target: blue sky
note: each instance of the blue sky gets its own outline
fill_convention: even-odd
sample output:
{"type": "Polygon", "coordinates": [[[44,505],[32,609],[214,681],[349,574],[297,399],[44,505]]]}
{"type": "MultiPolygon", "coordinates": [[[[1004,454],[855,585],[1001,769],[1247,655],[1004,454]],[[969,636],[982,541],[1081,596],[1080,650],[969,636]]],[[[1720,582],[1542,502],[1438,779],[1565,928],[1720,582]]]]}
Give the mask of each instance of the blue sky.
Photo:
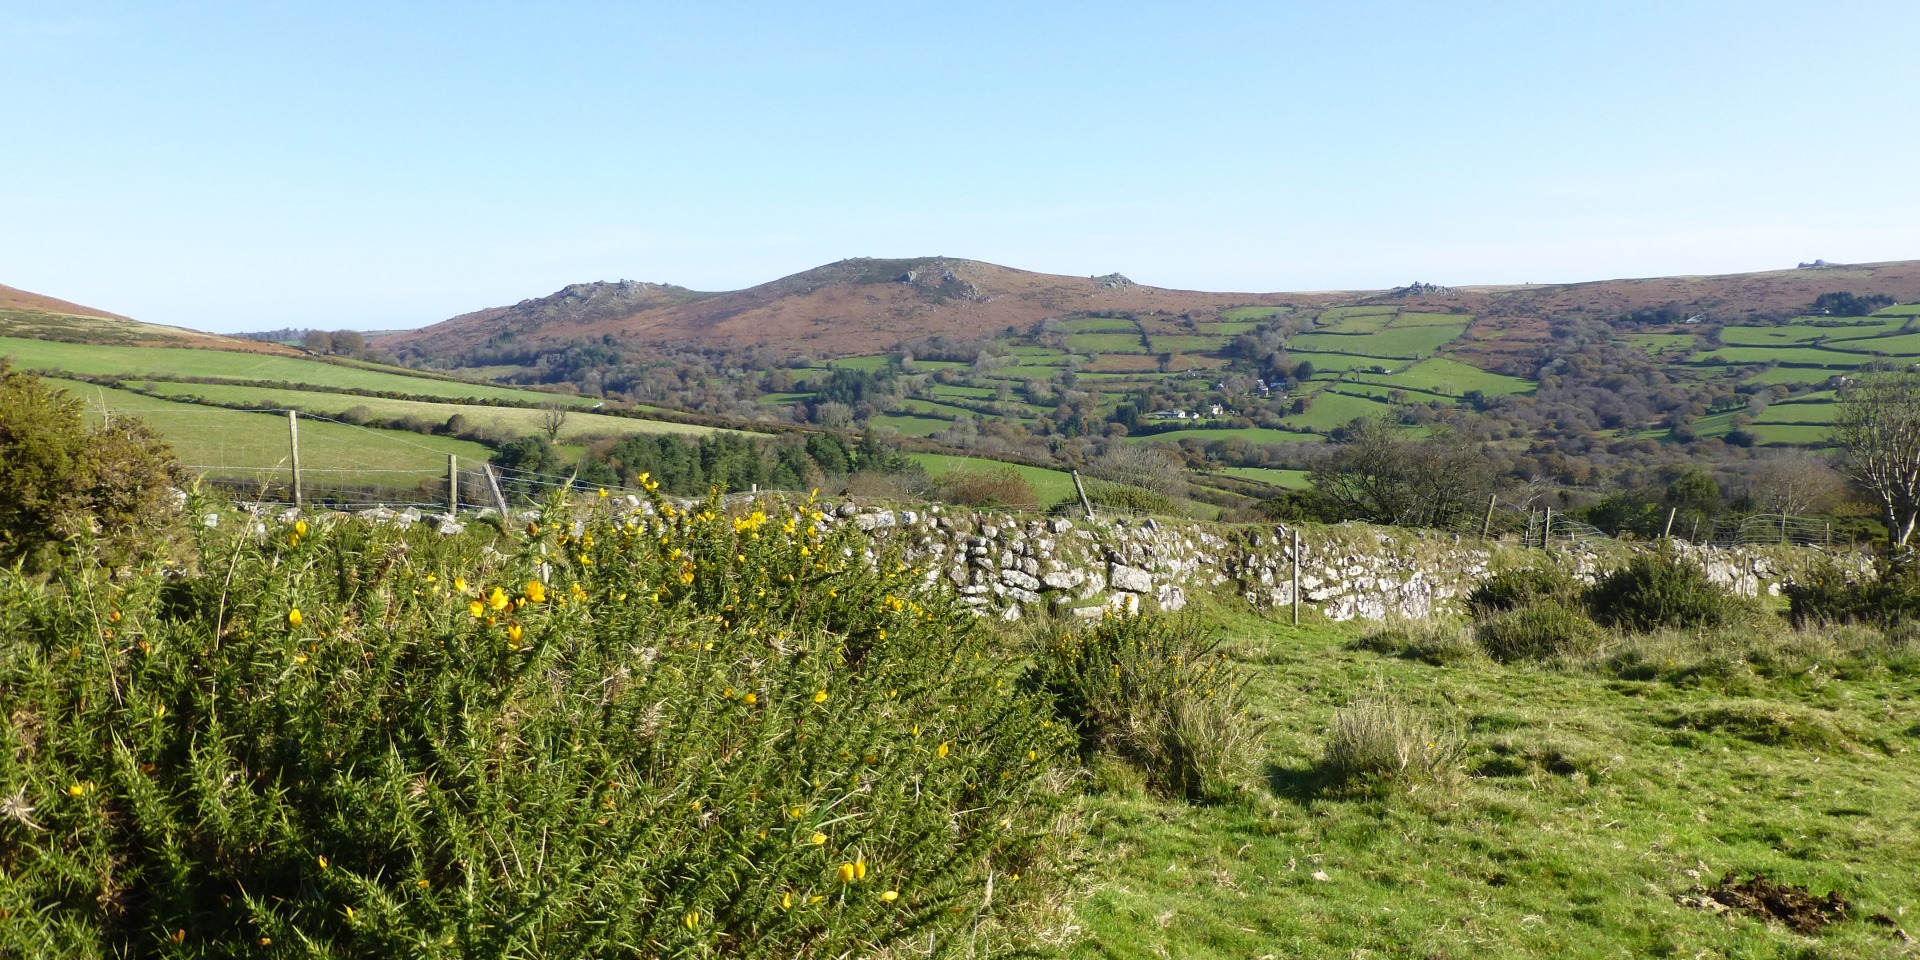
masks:
{"type": "Polygon", "coordinates": [[[1912,122],[1920,78],[1920,4],[1907,2],[1027,3],[114,3],[7,0],[0,24],[0,282],[160,322],[218,330],[416,326],[586,280],[632,278],[717,290],[742,287],[845,257],[951,255],[1064,274],[1120,273],[1162,287],[1257,291],[1570,280],[1780,268],[1817,257],[1836,262],[1920,258],[1920,128],[1912,122]]]}

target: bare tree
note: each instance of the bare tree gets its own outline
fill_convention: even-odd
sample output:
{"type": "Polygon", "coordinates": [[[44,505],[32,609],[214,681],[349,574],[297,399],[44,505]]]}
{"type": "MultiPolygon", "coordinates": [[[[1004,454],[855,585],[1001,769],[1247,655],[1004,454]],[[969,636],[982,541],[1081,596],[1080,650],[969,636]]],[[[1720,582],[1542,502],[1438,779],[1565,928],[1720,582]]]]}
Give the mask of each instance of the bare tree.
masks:
{"type": "Polygon", "coordinates": [[[1745,490],[1756,506],[1764,512],[1790,515],[1816,513],[1825,510],[1845,492],[1846,480],[1818,455],[1805,451],[1792,451],[1755,461],[1745,490]]]}
{"type": "Polygon", "coordinates": [[[566,422],[569,414],[569,406],[562,401],[556,400],[542,403],[537,421],[539,426],[545,434],[549,443],[555,442],[566,422]]]}
{"type": "Polygon", "coordinates": [[[1850,476],[1879,500],[1891,541],[1898,546],[1906,545],[1920,519],[1920,374],[1910,369],[1871,368],[1853,377],[1841,390],[1832,436],[1845,453],[1845,464],[1850,476]]]}

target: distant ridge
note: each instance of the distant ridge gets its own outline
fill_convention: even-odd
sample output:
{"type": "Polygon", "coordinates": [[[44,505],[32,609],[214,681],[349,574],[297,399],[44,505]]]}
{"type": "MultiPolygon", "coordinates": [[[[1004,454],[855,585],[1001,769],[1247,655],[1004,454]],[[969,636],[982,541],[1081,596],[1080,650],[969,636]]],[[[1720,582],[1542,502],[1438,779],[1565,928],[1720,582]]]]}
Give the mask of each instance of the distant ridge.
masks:
{"type": "Polygon", "coordinates": [[[74,303],[64,300],[0,284],[0,310],[29,310],[56,314],[124,320],[131,319],[122,315],[74,303]]]}
{"type": "Polygon", "coordinates": [[[94,344],[145,345],[287,355],[296,355],[302,352],[283,345],[207,333],[186,328],[144,323],[124,316],[0,284],[0,336],[94,344]]]}
{"type": "Polygon", "coordinates": [[[929,336],[967,339],[990,337],[1074,312],[1120,312],[1210,315],[1228,306],[1285,305],[1312,308],[1346,303],[1393,302],[1409,309],[1470,314],[1477,318],[1468,340],[1486,338],[1489,354],[1517,350],[1547,335],[1547,320],[1567,316],[1624,316],[1638,311],[1671,309],[1720,321],[1745,321],[1803,311],[1822,292],[1883,293],[1905,302],[1920,300],[1920,261],[1822,265],[1752,273],[1499,286],[1412,284],[1390,290],[1242,293],[1177,290],[1139,284],[1118,273],[1092,278],[1043,274],[959,257],[856,258],[825,265],[742,290],[707,293],[669,284],[628,281],[573,284],[550,295],[467,313],[427,327],[377,338],[380,348],[426,355],[446,354],[509,338],[524,345],[615,336],[659,344],[714,348],[764,348],[779,353],[829,356],[870,353],[929,336]]]}

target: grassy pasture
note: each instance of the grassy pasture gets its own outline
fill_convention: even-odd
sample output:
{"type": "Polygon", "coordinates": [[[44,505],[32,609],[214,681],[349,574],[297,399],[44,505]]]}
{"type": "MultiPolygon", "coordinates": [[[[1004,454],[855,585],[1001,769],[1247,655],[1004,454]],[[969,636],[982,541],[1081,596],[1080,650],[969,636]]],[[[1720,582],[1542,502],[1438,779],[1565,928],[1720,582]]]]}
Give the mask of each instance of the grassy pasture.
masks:
{"type": "Polygon", "coordinates": [[[1063,359],[1069,355],[1067,351],[1039,345],[1020,344],[1006,346],[1006,352],[1011,355],[1025,358],[1044,357],[1063,359]]]}
{"type": "Polygon", "coordinates": [[[837,358],[827,362],[828,367],[875,372],[885,368],[894,362],[894,356],[890,354],[837,358]]]}
{"type": "Polygon", "coordinates": [[[1230,336],[1253,332],[1261,326],[1260,321],[1200,321],[1197,325],[1202,332],[1212,334],[1230,336]]]}
{"type": "Polygon", "coordinates": [[[1069,472],[978,458],[927,453],[908,454],[909,459],[918,464],[935,480],[954,470],[962,469],[977,470],[994,470],[1010,468],[1030,484],[1043,505],[1054,503],[1076,495],[1069,472]]]}
{"type": "Polygon", "coordinates": [[[1755,424],[1805,424],[1830,425],[1834,422],[1838,407],[1833,402],[1794,402],[1772,404],[1754,418],[1755,424]]]}
{"type": "Polygon", "coordinates": [[[1151,338],[1151,348],[1154,353],[1171,352],[1178,353],[1201,352],[1214,352],[1225,348],[1228,342],[1226,337],[1198,335],[1156,335],[1151,338]]]}
{"type": "Polygon", "coordinates": [[[336,364],[298,358],[212,350],[79,344],[0,337],[0,356],[13,356],[22,368],[57,368],[68,372],[99,376],[125,375],[128,379],[202,377],[272,381],[460,399],[495,400],[542,403],[558,400],[574,405],[592,406],[592,399],[496,386],[471,384],[415,376],[398,368],[384,369],[369,366],[336,364]]]}
{"type": "Polygon", "coordinates": [[[1400,328],[1437,326],[1448,327],[1471,323],[1473,317],[1469,314],[1410,312],[1403,311],[1396,316],[1392,322],[1392,326],[1400,328]]]}
{"type": "Polygon", "coordinates": [[[1386,314],[1357,314],[1337,317],[1329,319],[1323,316],[1321,324],[1315,328],[1316,332],[1343,334],[1372,334],[1384,329],[1394,317],[1386,314]]]}
{"type": "Polygon", "coordinates": [[[764,393],[756,402],[763,404],[789,405],[802,402],[813,396],[811,392],[799,391],[764,393]]]}
{"type": "Polygon", "coordinates": [[[1757,422],[1747,429],[1763,444],[1775,444],[1814,447],[1830,446],[1832,442],[1831,426],[1815,424],[1782,424],[1757,422]]]}
{"type": "Polygon", "coordinates": [[[1399,313],[1400,307],[1392,305],[1355,305],[1332,307],[1322,312],[1321,316],[1323,320],[1357,316],[1380,315],[1391,315],[1399,313]]]}
{"type": "Polygon", "coordinates": [[[1404,328],[1390,327],[1375,333],[1360,335],[1348,335],[1318,332],[1293,337],[1289,347],[1296,349],[1337,352],[1396,359],[1412,359],[1431,354],[1442,346],[1458,338],[1465,329],[1465,324],[1404,328]]]}
{"type": "Polygon", "coordinates": [[[1113,354],[1146,353],[1148,349],[1139,333],[1085,333],[1068,335],[1064,338],[1068,349],[1088,354],[1113,354]]]}
{"type": "Polygon", "coordinates": [[[1103,354],[1095,356],[1088,366],[1089,370],[1096,372],[1134,374],[1155,372],[1158,368],[1158,360],[1151,355],[1142,352],[1134,354],[1103,354]]]}
{"type": "Polygon", "coordinates": [[[1259,322],[1291,312],[1292,308],[1281,306],[1243,306],[1220,309],[1218,315],[1221,322],[1259,322]]]}
{"type": "Polygon", "coordinates": [[[1839,353],[1881,355],[1896,357],[1920,356],[1920,332],[1889,336],[1829,341],[1823,344],[1823,349],[1839,353]]]}
{"type": "Polygon", "coordinates": [[[1256,467],[1225,467],[1218,470],[1221,474],[1247,480],[1265,483],[1284,489],[1295,490],[1303,490],[1311,487],[1307,471],[1288,469],[1256,467]]]}
{"type": "Polygon", "coordinates": [[[1293,348],[1288,352],[1295,362],[1310,361],[1316,369],[1316,379],[1321,379],[1320,373],[1338,373],[1350,370],[1370,370],[1376,366],[1390,373],[1408,366],[1405,360],[1392,358],[1369,356],[1343,352],[1293,348]]]}
{"type": "Polygon", "coordinates": [[[1727,346],[1768,346],[1806,344],[1832,338],[1837,331],[1827,328],[1789,325],[1785,326],[1733,326],[1721,328],[1720,339],[1727,346]]]}
{"type": "Polygon", "coordinates": [[[1656,355],[1683,351],[1694,347],[1697,343],[1696,338],[1689,334],[1625,334],[1621,339],[1639,346],[1650,354],[1656,355]]]}
{"type": "Polygon", "coordinates": [[[1911,317],[1920,316],[1920,304],[1896,304],[1876,312],[1874,316],[1898,316],[1911,317]]]}
{"type": "MultiPolygon", "coordinates": [[[[145,419],[171,444],[182,462],[212,477],[287,480],[290,451],[288,417],[279,413],[250,413],[179,403],[77,381],[48,378],[49,382],[84,400],[90,418],[128,413],[145,419]]],[[[303,420],[299,430],[303,470],[311,487],[318,491],[333,483],[363,479],[387,485],[411,486],[419,481],[444,478],[448,454],[477,463],[487,461],[492,451],[479,444],[450,438],[303,420]]]]}
{"type": "Polygon", "coordinates": [[[1829,340],[1859,339],[1869,337],[1895,334],[1906,328],[1911,318],[1905,317],[1883,317],[1837,319],[1833,318],[1798,318],[1790,322],[1793,326],[1825,331],[1829,340]]]}
{"type": "Polygon", "coordinates": [[[1831,367],[1837,369],[1850,369],[1867,360],[1858,354],[1847,354],[1817,348],[1786,345],[1778,347],[1727,347],[1707,353],[1698,354],[1689,362],[1694,365],[1705,365],[1709,360],[1718,359],[1732,365],[1776,363],[1793,363],[1831,367]]]}
{"type": "Polygon", "coordinates": [[[934,384],[929,387],[929,392],[936,397],[979,399],[989,399],[993,397],[996,391],[990,388],[949,384],[934,384]]]}
{"type": "Polygon", "coordinates": [[[1112,318],[1089,317],[1056,322],[1059,328],[1071,334],[1094,333],[1130,333],[1138,330],[1136,323],[1125,319],[1112,318]]]}
{"type": "Polygon", "coordinates": [[[1203,441],[1238,439],[1253,443],[1268,444],[1299,442],[1320,442],[1323,438],[1311,433],[1253,427],[1248,428],[1186,429],[1151,435],[1145,435],[1127,438],[1129,442],[1151,443],[1176,443],[1183,440],[1196,439],[1203,441]]]}
{"type": "MultiPolygon", "coordinates": [[[[355,408],[364,408],[376,417],[387,419],[411,416],[438,423],[458,414],[474,426],[496,429],[523,436],[541,433],[540,419],[544,412],[536,409],[516,408],[361,397],[353,395],[285,389],[167,382],[155,384],[155,392],[168,397],[200,397],[215,403],[271,407],[288,407],[330,418],[355,408]]],[[[561,442],[578,443],[588,438],[651,434],[675,434],[695,436],[728,431],[706,426],[612,416],[581,411],[571,411],[557,438],[561,442]]]]}
{"type": "Polygon", "coordinates": [[[1314,396],[1311,407],[1307,412],[1283,418],[1284,422],[1304,428],[1328,430],[1343,426],[1357,418],[1391,412],[1394,408],[1392,404],[1340,392],[1330,386],[1314,396]]]}
{"type": "Polygon", "coordinates": [[[888,413],[872,417],[869,422],[872,426],[890,428],[905,436],[926,437],[945,432],[952,424],[952,420],[929,415],[904,414],[888,413]]]}
{"type": "Polygon", "coordinates": [[[1488,396],[1524,394],[1532,391],[1537,386],[1532,381],[1489,372],[1459,361],[1443,357],[1432,357],[1413,364],[1396,373],[1392,379],[1395,384],[1421,389],[1456,397],[1473,390],[1478,390],[1488,396]]]}
{"type": "Polygon", "coordinates": [[[1762,384],[1800,384],[1817,385],[1824,384],[1842,371],[1834,369],[1798,367],[1776,367],[1758,372],[1747,381],[1762,384]]]}

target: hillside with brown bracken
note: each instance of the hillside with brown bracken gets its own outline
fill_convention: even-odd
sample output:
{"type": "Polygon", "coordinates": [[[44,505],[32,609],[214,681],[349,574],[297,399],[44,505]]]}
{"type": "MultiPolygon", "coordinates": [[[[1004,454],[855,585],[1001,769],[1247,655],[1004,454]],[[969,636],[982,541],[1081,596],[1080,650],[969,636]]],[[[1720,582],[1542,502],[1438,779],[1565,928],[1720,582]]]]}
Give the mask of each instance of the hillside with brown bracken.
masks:
{"type": "Polygon", "coordinates": [[[191,329],[140,322],[121,315],[0,284],[0,336],[79,343],[136,346],[155,346],[288,355],[299,355],[301,351],[279,344],[202,332],[191,329]]]}
{"type": "Polygon", "coordinates": [[[612,335],[655,342],[726,347],[762,346],[784,352],[805,352],[825,356],[868,353],[908,340],[937,335],[955,338],[990,336],[1075,312],[1109,311],[1213,313],[1226,306],[1278,304],[1317,306],[1354,297],[1353,293],[1253,294],[1172,290],[1137,284],[1118,274],[1088,278],[1040,274],[977,261],[950,258],[870,259],[848,259],[740,291],[709,293],[666,285],[633,282],[578,284],[546,297],[466,314],[422,329],[378,338],[377,345],[390,350],[412,347],[430,354],[458,350],[509,332],[521,340],[564,340],[612,335]]]}
{"type": "Polygon", "coordinates": [[[1211,314],[1227,306],[1282,304],[1310,308],[1346,303],[1400,302],[1410,309],[1473,314],[1462,358],[1483,362],[1537,343],[1548,335],[1549,320],[1580,316],[1615,319],[1641,311],[1670,310],[1726,323],[1801,313],[1822,293],[1884,294],[1902,302],[1920,301],[1920,261],[1835,265],[1754,273],[1510,286],[1414,287],[1386,291],[1227,293],[1166,289],[1137,284],[1118,274],[1090,278],[1050,275],[958,258],[858,259],[841,261],[736,292],[703,292],[670,285],[629,281],[575,284],[546,297],[468,313],[421,329],[380,337],[382,349],[448,354],[510,333],[519,342],[557,342],[610,335],[661,344],[738,348],[760,346],[783,352],[828,356],[870,353],[926,336],[989,337],[1073,313],[1115,311],[1211,314]]]}

